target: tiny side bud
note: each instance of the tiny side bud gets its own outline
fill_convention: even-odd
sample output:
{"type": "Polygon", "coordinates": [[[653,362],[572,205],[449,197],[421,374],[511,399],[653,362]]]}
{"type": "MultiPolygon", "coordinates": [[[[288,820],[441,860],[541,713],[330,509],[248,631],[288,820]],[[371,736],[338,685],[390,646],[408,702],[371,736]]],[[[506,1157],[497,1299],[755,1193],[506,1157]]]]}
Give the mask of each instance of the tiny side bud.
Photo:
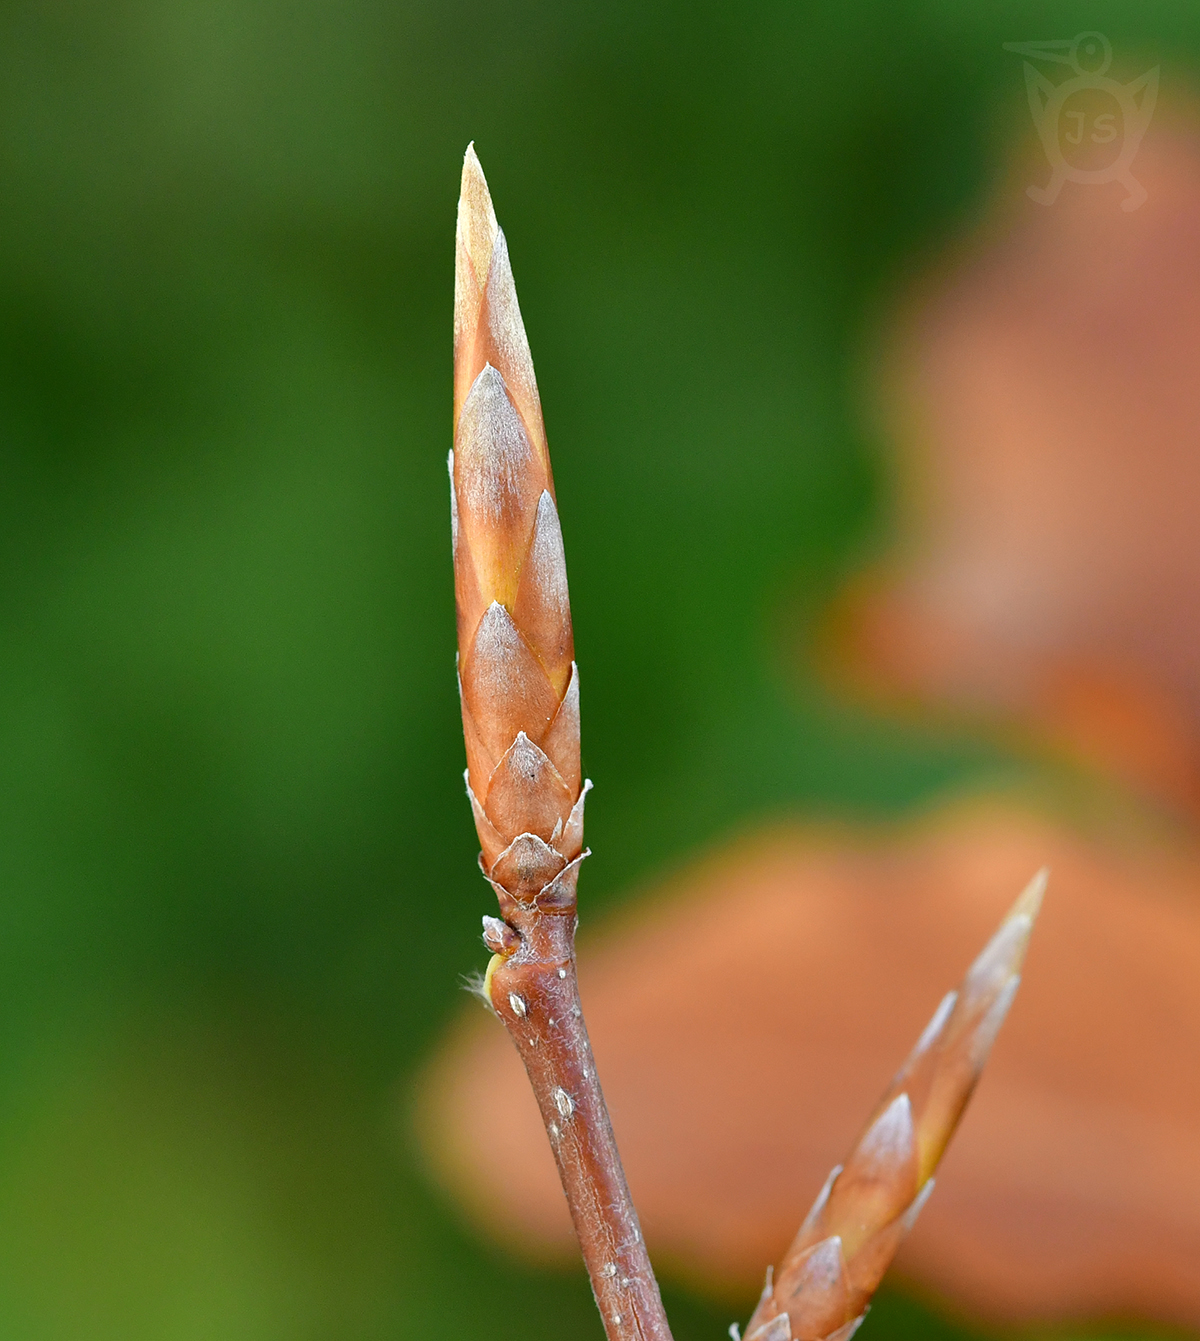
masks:
{"type": "Polygon", "coordinates": [[[482,919],[483,931],[482,935],[485,946],[494,954],[509,955],[517,949],[520,943],[520,938],[515,930],[502,920],[492,916],[485,915],[482,919]]]}

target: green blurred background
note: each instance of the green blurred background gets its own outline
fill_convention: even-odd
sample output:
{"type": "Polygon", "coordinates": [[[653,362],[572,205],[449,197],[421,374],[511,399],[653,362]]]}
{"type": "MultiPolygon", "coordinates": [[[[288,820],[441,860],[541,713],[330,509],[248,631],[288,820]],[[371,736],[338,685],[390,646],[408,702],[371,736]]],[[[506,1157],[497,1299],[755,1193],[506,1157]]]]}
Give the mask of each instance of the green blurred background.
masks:
{"type": "MultiPolygon", "coordinates": [[[[1019,64],[1000,44],[1103,28],[1120,54],[1162,62],[1164,97],[1188,84],[1200,46],[1200,10],[1186,0],[1131,5],[907,3],[514,5],[41,0],[0,9],[0,1337],[17,1341],[600,1337],[583,1274],[539,1273],[475,1238],[423,1174],[407,1128],[411,1077],[462,1000],[459,976],[482,965],[478,916],[491,908],[462,786],[446,485],[454,212],[462,150],[475,138],[509,242],[541,385],[568,550],[585,699],[584,764],[594,780],[584,918],[601,915],[635,881],[759,814],[899,812],[951,785],[1020,768],[993,747],[837,705],[794,658],[812,619],[845,575],[888,535],[887,456],[862,414],[864,351],[892,292],[977,217],[1015,148],[1033,142],[1019,64]]],[[[871,1315],[874,1337],[963,1337],[974,1330],[892,1292],[871,1315]]],[[[723,1336],[732,1308],[667,1288],[678,1341],[723,1336]]]]}

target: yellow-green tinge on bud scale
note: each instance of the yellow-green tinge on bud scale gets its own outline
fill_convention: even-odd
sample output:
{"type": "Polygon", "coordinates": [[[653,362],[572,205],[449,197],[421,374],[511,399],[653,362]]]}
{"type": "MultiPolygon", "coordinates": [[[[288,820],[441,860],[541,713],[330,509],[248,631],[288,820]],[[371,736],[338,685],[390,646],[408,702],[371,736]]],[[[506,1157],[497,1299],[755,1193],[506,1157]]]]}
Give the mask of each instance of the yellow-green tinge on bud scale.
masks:
{"type": "Polygon", "coordinates": [[[1022,964],[1046,884],[1046,870],[1033,878],[957,989],[943,999],[910,1056],[887,1089],[864,1133],[845,1163],[832,1172],[776,1273],[770,1275],[744,1341],[848,1341],[863,1319],[868,1304],[902,1240],[934,1187],[933,1173],[965,1109],[1019,985],[1022,964]]]}
{"type": "Polygon", "coordinates": [[[580,770],[579,677],[575,664],[564,551],[537,387],[505,242],[473,145],[465,155],[456,234],[454,440],[450,463],[460,694],[468,765],[467,781],[486,873],[497,888],[523,901],[534,897],[555,879],[570,886],[581,854],[585,785],[580,770]]]}

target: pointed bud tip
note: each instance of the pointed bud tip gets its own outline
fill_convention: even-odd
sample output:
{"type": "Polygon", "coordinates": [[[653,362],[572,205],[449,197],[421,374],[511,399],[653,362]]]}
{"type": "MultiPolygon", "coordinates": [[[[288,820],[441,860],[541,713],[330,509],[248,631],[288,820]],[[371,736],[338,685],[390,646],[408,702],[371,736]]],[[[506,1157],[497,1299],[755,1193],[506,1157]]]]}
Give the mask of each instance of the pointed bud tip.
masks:
{"type": "Polygon", "coordinates": [[[489,194],[485,176],[475,148],[473,139],[468,145],[464,154],[462,177],[462,195],[466,195],[477,191],[485,195],[489,194]]]}
{"type": "Polygon", "coordinates": [[[475,270],[477,282],[482,286],[487,274],[498,229],[498,225],[488,185],[472,141],[468,146],[464,158],[461,180],[458,217],[459,235],[475,270]]]}
{"type": "Polygon", "coordinates": [[[1035,922],[1040,911],[1049,877],[1049,868],[1044,866],[1035,874],[1010,910],[1009,918],[1026,917],[1031,925],[1035,922]]]}
{"type": "Polygon", "coordinates": [[[970,968],[961,989],[964,1000],[975,999],[981,990],[993,994],[1001,988],[1005,979],[1020,972],[1035,922],[1041,907],[1049,873],[1048,867],[1043,867],[1035,875],[1009,910],[995,933],[970,968]]]}

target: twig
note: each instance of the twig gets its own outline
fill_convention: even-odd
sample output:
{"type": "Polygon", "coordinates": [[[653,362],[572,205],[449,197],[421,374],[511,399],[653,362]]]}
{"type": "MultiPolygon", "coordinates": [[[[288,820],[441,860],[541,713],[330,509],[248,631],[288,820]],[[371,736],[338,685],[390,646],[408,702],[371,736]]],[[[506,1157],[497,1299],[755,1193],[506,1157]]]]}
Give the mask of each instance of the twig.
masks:
{"type": "Polygon", "coordinates": [[[932,1176],[972,1094],[999,1029],[1014,999],[1030,934],[1042,900],[1047,874],[1044,870],[1033,879],[968,972],[959,990],[946,995],[910,1056],[887,1089],[858,1144],[842,1166],[835,1167],[773,1278],[769,1271],[762,1298],[746,1330],[745,1341],[848,1341],[864,1318],[867,1306],[894,1254],[934,1187],[932,1176]]]}
{"type": "Polygon", "coordinates": [[[467,148],[457,224],[455,315],[455,447],[450,459],[461,701],[468,760],[467,787],[482,848],[480,864],[499,897],[501,918],[484,917],[484,940],[493,952],[482,994],[509,1030],[525,1065],[554,1153],[594,1293],[610,1341],[670,1341],[670,1332],[618,1154],[584,1023],[575,974],[576,883],[580,864],[586,784],[581,777],[579,750],[579,674],[575,667],[564,554],[536,382],[504,240],[474,148],[467,148]]]}
{"type": "Polygon", "coordinates": [[[557,906],[512,904],[508,911],[508,923],[520,936],[520,948],[496,965],[489,976],[490,998],[518,1048],[535,1093],[567,1197],[577,1236],[608,1337],[670,1341],[670,1332],[628,1188],[595,1068],[577,989],[573,946],[575,923],[574,897],[557,906]]]}

